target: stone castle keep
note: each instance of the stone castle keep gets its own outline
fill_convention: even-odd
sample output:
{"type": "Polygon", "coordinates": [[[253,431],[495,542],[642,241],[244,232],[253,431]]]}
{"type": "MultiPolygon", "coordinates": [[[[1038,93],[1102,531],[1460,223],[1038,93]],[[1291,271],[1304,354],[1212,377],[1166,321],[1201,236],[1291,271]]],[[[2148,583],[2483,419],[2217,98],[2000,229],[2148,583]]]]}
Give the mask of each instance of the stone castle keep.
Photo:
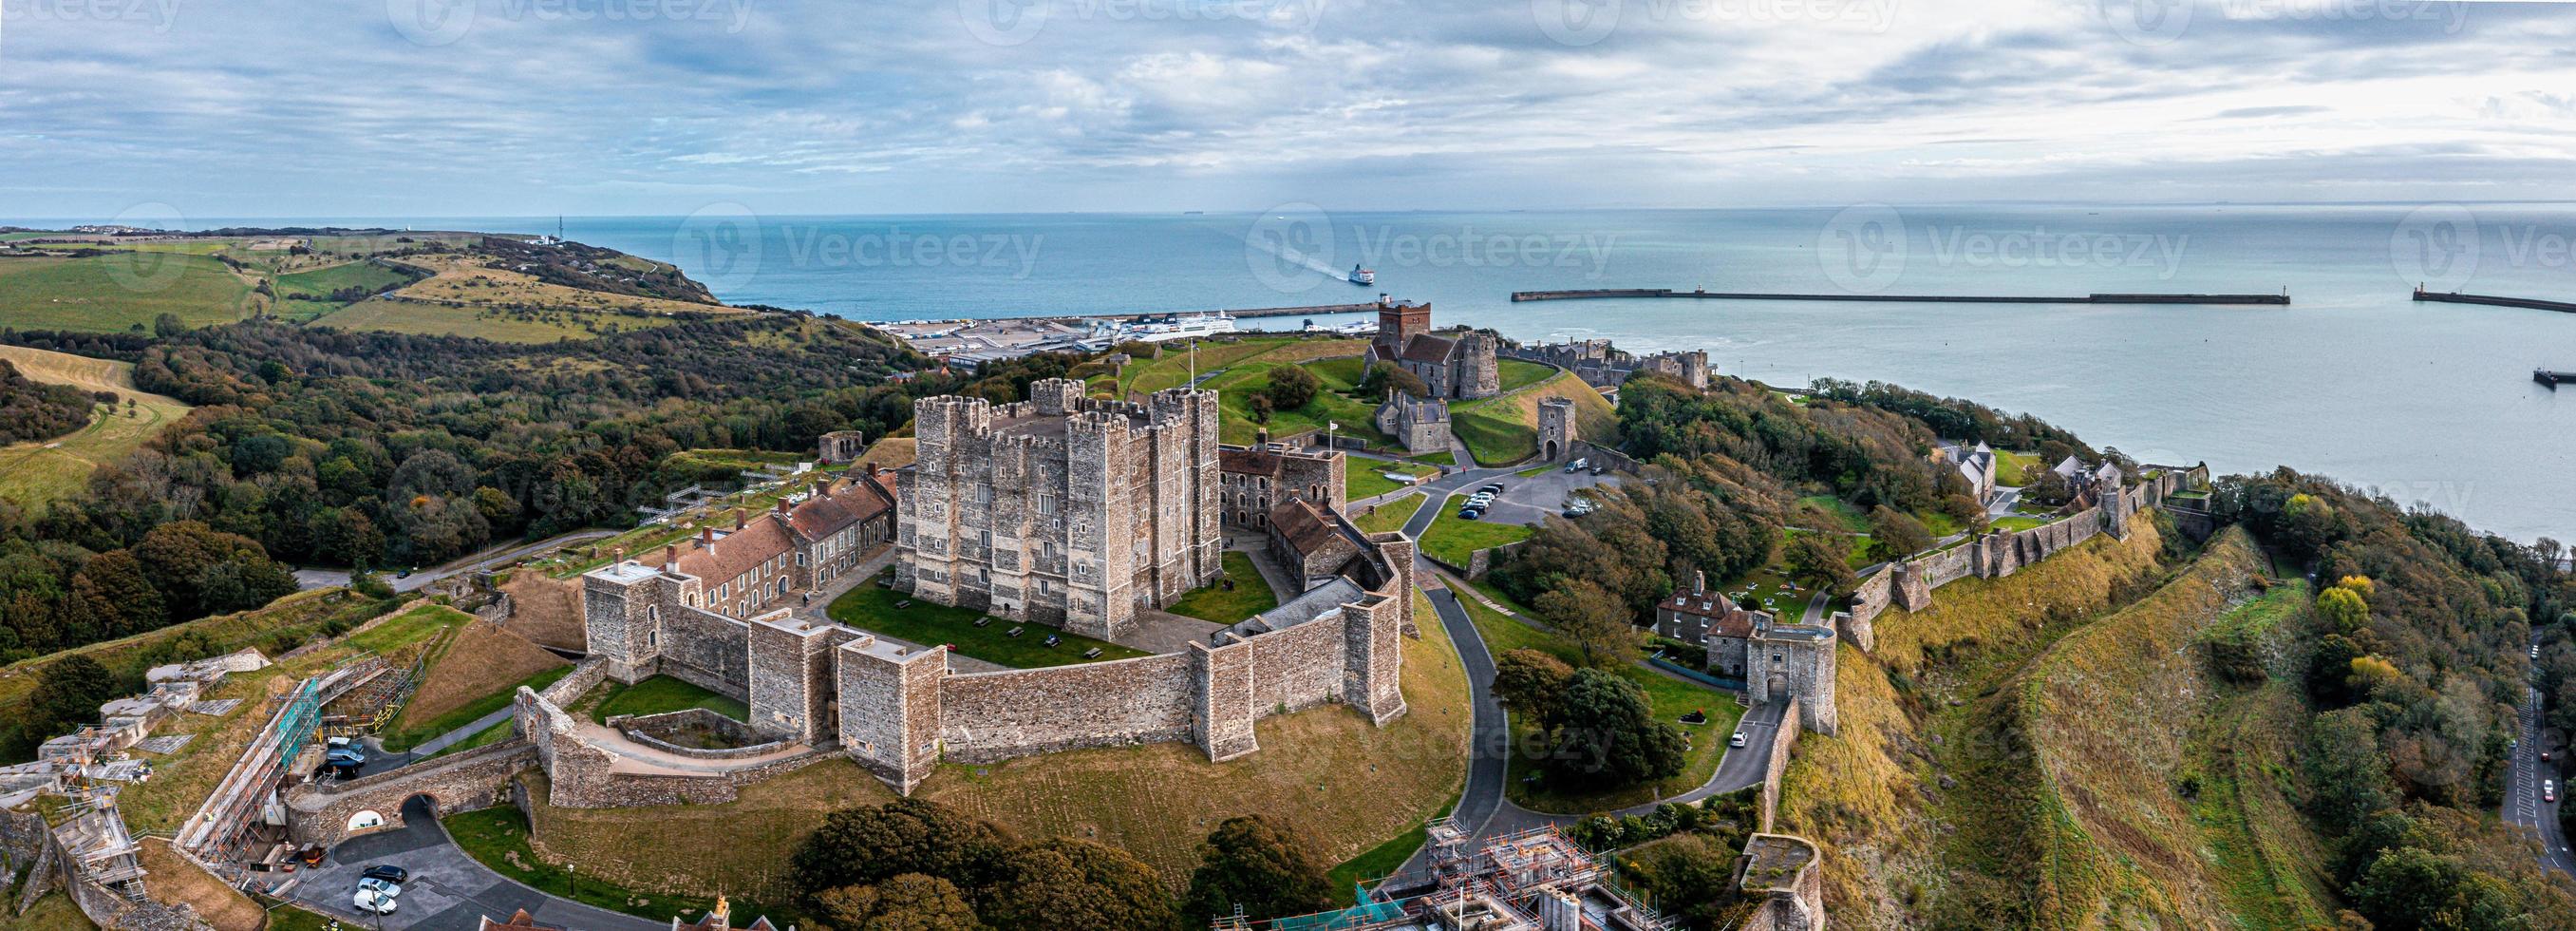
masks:
{"type": "Polygon", "coordinates": [[[1221,576],[1217,397],[1211,392],[1175,388],[1155,393],[1142,405],[1087,398],[1081,381],[1048,378],[1030,386],[1031,401],[995,406],[980,399],[950,396],[921,399],[916,405],[917,462],[898,473],[897,586],[928,600],[1056,626],[1083,635],[1110,640],[1130,629],[1138,607],[1157,608],[1221,576]]]}
{"type": "MultiPolygon", "coordinates": [[[[1232,489],[1235,504],[1309,513],[1350,544],[1338,560],[1315,562],[1301,596],[1177,651],[1127,660],[971,673],[951,669],[947,648],[902,646],[850,627],[801,616],[783,599],[743,617],[681,558],[656,565],[621,558],[582,577],[582,604],[591,657],[557,686],[519,694],[521,728],[553,781],[555,805],[587,807],[729,800],[737,786],[839,751],[906,793],[942,762],[987,762],[1066,749],[1151,742],[1190,742],[1218,762],[1254,752],[1257,719],[1332,703],[1349,704],[1380,726],[1403,714],[1401,638],[1413,632],[1414,545],[1400,533],[1362,533],[1339,512],[1340,457],[1235,451],[1235,460],[1271,459],[1261,487],[1232,489]],[[751,747],[701,752],[651,743],[632,730],[590,724],[562,709],[600,680],[630,683],[665,674],[744,701],[751,747]],[[658,772],[650,760],[661,752],[728,761],[721,771],[658,772]]],[[[1125,632],[1137,608],[1157,606],[1220,577],[1220,483],[1214,395],[1175,388],[1136,406],[1083,398],[1076,381],[1038,381],[1032,401],[998,406],[953,396],[920,400],[916,413],[920,461],[894,475],[896,582],[919,597],[1106,636],[1125,632]]]]}

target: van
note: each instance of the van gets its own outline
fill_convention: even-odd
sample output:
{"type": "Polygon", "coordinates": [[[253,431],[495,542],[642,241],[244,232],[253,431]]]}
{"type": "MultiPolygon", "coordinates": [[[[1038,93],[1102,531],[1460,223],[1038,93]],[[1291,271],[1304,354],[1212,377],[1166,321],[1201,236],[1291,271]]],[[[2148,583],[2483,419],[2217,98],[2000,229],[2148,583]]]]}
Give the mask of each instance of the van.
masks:
{"type": "Polygon", "coordinates": [[[1568,474],[1583,471],[1589,465],[1588,459],[1578,458],[1566,466],[1564,470],[1568,474]]]}

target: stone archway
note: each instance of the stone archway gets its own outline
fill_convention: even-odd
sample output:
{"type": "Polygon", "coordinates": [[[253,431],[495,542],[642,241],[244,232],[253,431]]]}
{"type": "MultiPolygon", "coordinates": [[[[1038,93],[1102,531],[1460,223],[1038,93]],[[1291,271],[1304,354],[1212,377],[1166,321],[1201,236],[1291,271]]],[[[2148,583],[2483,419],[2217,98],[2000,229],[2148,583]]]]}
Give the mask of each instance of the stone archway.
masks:
{"type": "Polygon", "coordinates": [[[385,827],[386,821],[383,815],[370,809],[357,812],[349,818],[344,829],[346,833],[353,834],[385,827]]]}
{"type": "Polygon", "coordinates": [[[1550,439],[1545,442],[1543,460],[1552,462],[1558,459],[1563,455],[1563,451],[1556,440],[1550,439]]]}
{"type": "Polygon", "coordinates": [[[1766,681],[1766,694],[1772,700],[1783,700],[1788,696],[1790,687],[1788,677],[1784,674],[1775,672],[1770,675],[1766,681]]]}

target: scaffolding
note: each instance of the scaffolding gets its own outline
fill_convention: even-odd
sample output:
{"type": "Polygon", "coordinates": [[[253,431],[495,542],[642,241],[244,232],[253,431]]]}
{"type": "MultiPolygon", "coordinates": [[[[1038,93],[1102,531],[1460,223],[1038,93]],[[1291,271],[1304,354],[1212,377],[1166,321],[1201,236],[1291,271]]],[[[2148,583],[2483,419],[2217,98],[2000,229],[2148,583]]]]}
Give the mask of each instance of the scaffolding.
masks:
{"type": "Polygon", "coordinates": [[[317,733],[325,681],[337,679],[350,670],[344,667],[324,676],[303,679],[287,697],[275,715],[180,834],[179,848],[208,859],[230,859],[231,848],[281,786],[297,759],[317,733]]]}
{"type": "Polygon", "coordinates": [[[63,820],[53,830],[56,839],[76,867],[73,875],[102,886],[131,901],[143,900],[145,871],[139,861],[140,848],[126,829],[112,792],[97,792],[83,797],[60,810],[63,820]]]}
{"type": "Polygon", "coordinates": [[[1403,931],[1474,928],[1480,931],[1670,931],[1671,924],[1617,882],[1614,872],[1551,824],[1471,845],[1469,834],[1444,817],[1427,825],[1425,851],[1430,881],[1383,899],[1361,888],[1354,907],[1254,924],[1234,915],[1219,919],[1211,926],[1219,931],[1403,931]]]}

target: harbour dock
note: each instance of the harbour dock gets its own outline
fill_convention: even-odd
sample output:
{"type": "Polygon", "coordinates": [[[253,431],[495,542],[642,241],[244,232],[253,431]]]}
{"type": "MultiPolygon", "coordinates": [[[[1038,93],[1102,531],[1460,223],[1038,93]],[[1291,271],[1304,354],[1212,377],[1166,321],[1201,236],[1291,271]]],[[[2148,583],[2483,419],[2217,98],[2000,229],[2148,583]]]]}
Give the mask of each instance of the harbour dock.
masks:
{"type": "Polygon", "coordinates": [[[1515,302],[1532,301],[1625,298],[1785,301],[1962,303],[2264,305],[2285,306],[2291,303],[2287,294],[2198,294],[2098,293],[2081,296],[1987,296],[1713,292],[1700,289],[1685,291],[1670,289],[1593,289],[1513,292],[1510,299],[1515,302]]]}
{"type": "Polygon", "coordinates": [[[2544,369],[2535,369],[2534,374],[2535,381],[2553,389],[2562,383],[2576,383],[2576,372],[2553,371],[2544,369]]]}
{"type": "Polygon", "coordinates": [[[2419,286],[2413,293],[2413,300],[2420,302],[2436,302],[2515,307],[2576,313],[2576,302],[2448,292],[2430,292],[2419,286]]]}

